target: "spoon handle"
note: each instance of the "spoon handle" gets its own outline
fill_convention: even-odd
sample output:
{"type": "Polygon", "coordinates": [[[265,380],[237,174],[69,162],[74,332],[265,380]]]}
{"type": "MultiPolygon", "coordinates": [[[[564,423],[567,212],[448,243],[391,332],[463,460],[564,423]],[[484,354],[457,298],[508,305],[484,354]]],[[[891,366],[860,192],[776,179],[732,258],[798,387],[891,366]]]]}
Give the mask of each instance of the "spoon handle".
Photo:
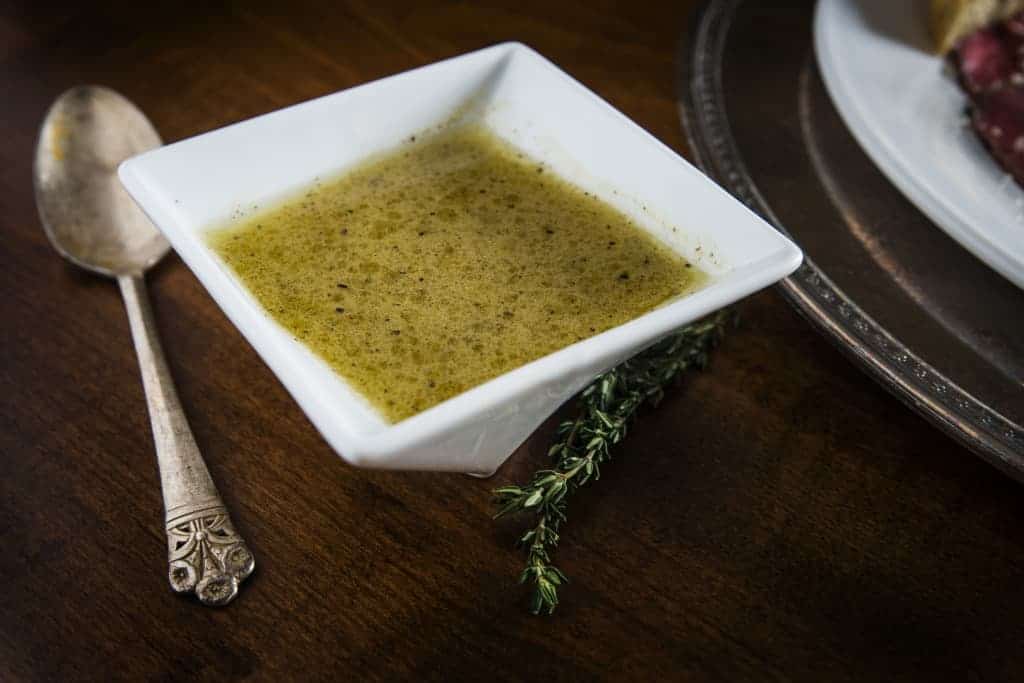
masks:
{"type": "Polygon", "coordinates": [[[162,486],[168,546],[170,585],[177,592],[194,591],[202,603],[217,606],[227,604],[236,596],[239,583],[253,571],[254,559],[245,542],[236,532],[196,444],[180,402],[161,347],[142,275],[120,275],[118,281],[127,310],[132,335],[140,367],[154,439],[162,486]]]}

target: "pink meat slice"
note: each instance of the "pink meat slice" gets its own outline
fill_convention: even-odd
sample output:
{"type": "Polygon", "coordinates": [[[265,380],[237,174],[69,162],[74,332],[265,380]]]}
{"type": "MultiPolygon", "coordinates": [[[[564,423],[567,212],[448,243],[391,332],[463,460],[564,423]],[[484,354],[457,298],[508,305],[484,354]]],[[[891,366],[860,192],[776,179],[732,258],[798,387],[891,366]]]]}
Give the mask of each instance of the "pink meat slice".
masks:
{"type": "Polygon", "coordinates": [[[981,29],[965,38],[958,46],[953,57],[959,72],[961,82],[971,101],[970,110],[972,125],[993,156],[1020,185],[1024,187],[1024,11],[997,25],[981,29]]]}
{"type": "Polygon", "coordinates": [[[972,122],[977,133],[987,145],[993,155],[1014,178],[1019,183],[1024,185],[1024,89],[1016,87],[1006,87],[980,95],[975,99],[972,122]]]}
{"type": "Polygon", "coordinates": [[[963,39],[957,49],[958,64],[963,85],[969,93],[979,93],[1001,87],[1008,82],[1015,69],[1015,56],[1012,51],[1013,47],[1004,32],[994,27],[981,29],[963,39]]]}

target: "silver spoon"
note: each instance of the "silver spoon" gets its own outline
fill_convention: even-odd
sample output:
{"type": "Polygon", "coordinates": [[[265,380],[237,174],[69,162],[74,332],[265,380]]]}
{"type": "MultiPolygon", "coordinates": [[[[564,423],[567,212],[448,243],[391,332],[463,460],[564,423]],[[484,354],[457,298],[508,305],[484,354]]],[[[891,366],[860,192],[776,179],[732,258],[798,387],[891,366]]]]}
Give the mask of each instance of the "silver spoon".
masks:
{"type": "Polygon", "coordinates": [[[44,119],[37,144],[34,169],[35,197],[45,233],[58,252],[78,266],[117,280],[124,300],[141,371],[155,443],[164,499],[171,587],[178,592],[193,591],[205,605],[225,605],[237,595],[239,583],[253,571],[255,561],[245,542],[236,532],[194,440],[181,405],[160,344],[145,287],[144,272],[166,254],[170,246],[121,186],[115,171],[122,160],[163,144],[156,130],[141,111],[119,94],[105,87],[79,86],[64,93],[54,102],[44,119]]]}

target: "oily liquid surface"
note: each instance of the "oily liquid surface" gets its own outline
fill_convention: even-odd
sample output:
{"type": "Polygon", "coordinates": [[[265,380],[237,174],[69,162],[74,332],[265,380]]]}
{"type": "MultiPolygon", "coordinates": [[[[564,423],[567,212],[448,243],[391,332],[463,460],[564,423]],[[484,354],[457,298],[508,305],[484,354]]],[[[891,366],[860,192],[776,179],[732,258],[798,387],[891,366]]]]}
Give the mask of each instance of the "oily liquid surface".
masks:
{"type": "Polygon", "coordinates": [[[325,360],[388,419],[396,422],[539,357],[628,321],[699,285],[704,275],[636,227],[622,213],[560,179],[480,127],[464,127],[429,136],[361,166],[275,208],[210,234],[210,243],[276,321],[325,360]]]}

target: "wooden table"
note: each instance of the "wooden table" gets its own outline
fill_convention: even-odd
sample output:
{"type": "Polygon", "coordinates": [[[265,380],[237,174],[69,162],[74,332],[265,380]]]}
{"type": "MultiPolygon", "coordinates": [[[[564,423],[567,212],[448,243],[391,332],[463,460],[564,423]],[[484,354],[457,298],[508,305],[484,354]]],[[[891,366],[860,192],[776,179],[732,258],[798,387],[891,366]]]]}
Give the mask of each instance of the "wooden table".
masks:
{"type": "Polygon", "coordinates": [[[358,471],[339,460],[181,262],[171,256],[150,278],[158,323],[198,442],[260,566],[235,603],[217,611],[168,591],[158,480],[142,391],[116,286],[65,266],[45,241],[34,207],[30,166],[37,127],[51,99],[75,83],[109,84],[141,105],[169,141],[499,41],[515,38],[531,44],[671,146],[687,153],[675,108],[673,58],[693,3],[532,2],[427,4],[255,0],[188,10],[178,4],[21,3],[0,12],[0,505],[0,680],[210,680],[316,678],[516,680],[565,679],[1020,679],[1019,649],[1024,639],[1024,497],[1019,487],[948,440],[864,377],[792,311],[774,290],[742,303],[743,324],[715,355],[710,371],[688,378],[657,411],[646,413],[602,479],[574,501],[557,560],[572,580],[553,619],[529,617],[517,578],[522,556],[511,547],[519,524],[491,522],[491,487],[523,478],[543,463],[550,427],[541,430],[494,478],[358,471]]]}

